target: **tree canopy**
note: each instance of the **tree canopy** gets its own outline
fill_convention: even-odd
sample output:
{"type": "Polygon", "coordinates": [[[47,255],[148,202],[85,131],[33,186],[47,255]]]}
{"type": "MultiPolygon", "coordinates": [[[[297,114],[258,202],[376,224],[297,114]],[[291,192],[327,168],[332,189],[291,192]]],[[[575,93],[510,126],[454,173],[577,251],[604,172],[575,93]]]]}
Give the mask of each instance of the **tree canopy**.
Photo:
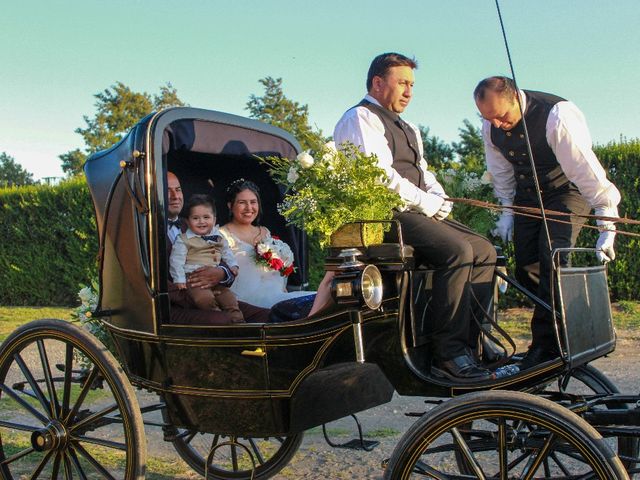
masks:
{"type": "Polygon", "coordinates": [[[315,151],[326,141],[319,129],[313,129],[309,124],[309,118],[308,105],[302,105],[295,101],[288,99],[284,94],[282,88],[282,78],[275,79],[269,76],[259,80],[264,87],[265,91],[263,96],[251,95],[246,107],[251,117],[281,128],[291,133],[300,142],[302,149],[315,151]]]}
{"type": "Polygon", "coordinates": [[[58,156],[62,163],[62,168],[68,175],[74,175],[81,172],[81,167],[88,155],[107,148],[118,142],[141,118],[155,111],[174,106],[184,106],[182,100],[178,97],[176,89],[169,83],[160,87],[159,94],[152,95],[146,92],[135,92],[121,82],[117,82],[103,91],[96,94],[96,112],[93,117],[83,116],[86,126],[78,128],[74,131],[82,136],[85,144],[84,150],[78,148],[58,156]]]}
{"type": "Polygon", "coordinates": [[[0,187],[21,186],[34,184],[33,175],[24,169],[21,165],[17,163],[13,157],[4,152],[0,153],[0,187]]]}

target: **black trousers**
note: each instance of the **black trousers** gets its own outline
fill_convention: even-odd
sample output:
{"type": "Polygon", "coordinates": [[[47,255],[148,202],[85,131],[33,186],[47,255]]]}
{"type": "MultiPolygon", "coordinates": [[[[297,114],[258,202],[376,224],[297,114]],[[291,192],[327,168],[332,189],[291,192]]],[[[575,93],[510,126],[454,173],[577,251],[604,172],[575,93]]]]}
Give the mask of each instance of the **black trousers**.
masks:
{"type": "Polygon", "coordinates": [[[474,346],[477,329],[472,319],[472,297],[476,297],[481,305],[486,309],[491,299],[493,277],[496,259],[496,251],[492,244],[485,238],[458,222],[448,220],[438,221],[416,212],[400,212],[393,217],[400,222],[404,242],[414,247],[414,254],[417,262],[427,263],[434,268],[432,307],[435,322],[431,337],[434,357],[443,360],[464,354],[468,346],[474,346]]]}
{"type": "MultiPolygon", "coordinates": [[[[551,273],[552,267],[551,251],[556,248],[569,248],[575,246],[578,235],[586,219],[575,216],[547,216],[548,220],[549,236],[551,240],[551,250],[542,221],[539,219],[516,215],[514,221],[514,243],[517,280],[544,301],[550,304],[552,283],[551,273]],[[539,281],[531,274],[531,270],[539,271],[539,281]],[[570,223],[553,222],[554,218],[566,222],[570,219],[570,223]]],[[[543,202],[545,210],[550,210],[582,215],[590,213],[590,207],[577,190],[566,188],[562,190],[545,192],[543,202]]],[[[531,321],[532,339],[532,346],[551,348],[557,345],[552,313],[537,305],[531,321]]],[[[538,207],[537,201],[529,197],[516,195],[515,205],[538,207]]],[[[563,253],[560,257],[560,265],[567,266],[570,260],[569,255],[563,253]]]]}

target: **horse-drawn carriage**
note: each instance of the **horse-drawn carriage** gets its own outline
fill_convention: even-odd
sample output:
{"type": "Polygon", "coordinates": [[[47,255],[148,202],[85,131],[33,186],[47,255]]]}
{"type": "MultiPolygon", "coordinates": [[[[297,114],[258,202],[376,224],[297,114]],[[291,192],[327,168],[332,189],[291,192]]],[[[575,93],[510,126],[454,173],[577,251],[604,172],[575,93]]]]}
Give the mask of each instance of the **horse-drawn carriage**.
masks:
{"type": "MultiPolygon", "coordinates": [[[[179,176],[185,194],[206,193],[215,196],[219,218],[225,218],[224,190],[230,182],[241,176],[257,182],[263,195],[263,223],[293,247],[298,271],[289,279],[291,288],[305,288],[308,278],[306,235],[285,223],[276,208],[284,193],[257,158],[276,155],[292,158],[301,150],[295,139],[281,129],[232,115],[190,108],[174,108],[144,118],[117,145],[90,158],[84,168],[95,207],[99,240],[99,301],[94,316],[101,318],[115,345],[118,361],[91,334],[73,324],[56,320],[37,320],[16,330],[0,345],[0,405],[13,405],[17,414],[0,418],[0,473],[3,478],[142,478],[145,474],[145,425],[161,426],[165,438],[195,471],[210,478],[268,478],[284,467],[296,452],[305,430],[390,401],[393,393],[448,399],[422,416],[404,436],[386,465],[385,478],[486,478],[623,479],[634,470],[638,452],[638,398],[618,395],[614,385],[587,363],[615,349],[605,266],[554,269],[558,286],[555,301],[546,307],[555,313],[561,357],[525,371],[495,379],[463,384],[433,375],[429,366],[429,310],[431,270],[414,259],[411,247],[403,244],[400,228],[392,222],[383,243],[369,244],[362,239],[366,223],[350,225],[348,234],[337,236],[326,260],[326,269],[336,271],[332,289],[335,305],[312,316],[277,322],[215,325],[179,321],[168,294],[167,223],[167,170],[179,176]],[[131,386],[158,394],[160,401],[141,409],[131,386]]],[[[522,289],[512,279],[496,269],[496,275],[522,289]]]]}

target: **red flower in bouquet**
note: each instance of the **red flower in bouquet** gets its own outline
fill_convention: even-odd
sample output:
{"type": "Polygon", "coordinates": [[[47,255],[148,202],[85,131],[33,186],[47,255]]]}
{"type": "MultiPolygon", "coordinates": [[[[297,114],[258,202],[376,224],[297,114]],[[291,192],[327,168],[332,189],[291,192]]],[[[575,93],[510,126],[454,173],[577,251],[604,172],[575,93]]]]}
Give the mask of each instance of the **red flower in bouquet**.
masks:
{"type": "Polygon", "coordinates": [[[255,259],[258,264],[272,270],[278,271],[281,276],[288,276],[296,270],[293,264],[293,254],[288,245],[277,237],[273,236],[264,240],[255,245],[255,259]]]}

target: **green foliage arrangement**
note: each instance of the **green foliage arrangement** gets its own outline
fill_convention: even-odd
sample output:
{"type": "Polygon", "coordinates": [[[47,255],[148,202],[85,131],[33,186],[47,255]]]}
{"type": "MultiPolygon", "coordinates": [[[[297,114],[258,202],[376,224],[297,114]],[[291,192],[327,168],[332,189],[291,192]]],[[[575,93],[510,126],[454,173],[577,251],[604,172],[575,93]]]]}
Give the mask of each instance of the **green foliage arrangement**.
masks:
{"type": "Polygon", "coordinates": [[[94,211],[85,179],[79,178],[66,181],[54,187],[45,185],[0,189],[0,234],[2,238],[0,245],[0,305],[58,306],[66,306],[75,304],[78,286],[96,274],[97,240],[94,211]]]}
{"type": "MultiPolygon", "coordinates": [[[[489,202],[495,202],[490,175],[487,171],[480,175],[474,172],[458,169],[449,168],[436,173],[438,178],[449,198],[457,198],[474,199],[489,202]]],[[[490,210],[462,203],[455,203],[451,216],[482,235],[489,237],[490,231],[494,228],[497,215],[490,210]]]]}
{"type": "Polygon", "coordinates": [[[290,188],[279,208],[280,213],[292,224],[304,229],[308,234],[317,236],[321,247],[327,246],[333,233],[344,224],[358,220],[386,220],[392,218],[393,209],[401,205],[401,198],[385,186],[386,176],[384,170],[378,167],[376,157],[365,155],[352,145],[344,145],[338,151],[332,142],[319,149],[316,160],[307,152],[303,152],[294,160],[278,157],[269,157],[263,161],[269,165],[271,174],[277,182],[290,188]]]}

